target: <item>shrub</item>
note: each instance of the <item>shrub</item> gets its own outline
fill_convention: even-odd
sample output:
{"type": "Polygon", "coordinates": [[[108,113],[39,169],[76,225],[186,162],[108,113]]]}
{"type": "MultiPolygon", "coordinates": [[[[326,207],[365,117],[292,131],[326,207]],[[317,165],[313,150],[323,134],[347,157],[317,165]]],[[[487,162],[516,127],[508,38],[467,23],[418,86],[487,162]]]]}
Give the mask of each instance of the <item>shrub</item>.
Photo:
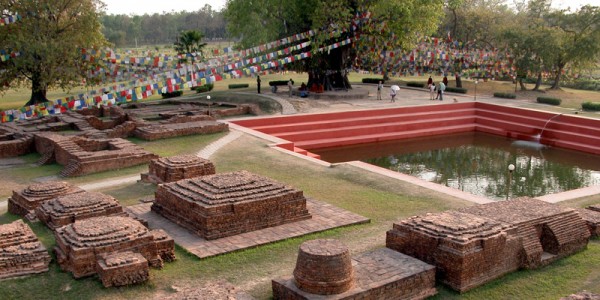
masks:
{"type": "Polygon", "coordinates": [[[200,86],[192,87],[192,90],[194,90],[198,93],[202,93],[206,92],[211,91],[213,90],[214,86],[213,84],[207,84],[200,86]]]}
{"type": "MultiPolygon", "coordinates": [[[[288,80],[279,80],[275,81],[269,81],[269,86],[286,86],[288,84],[288,80]]],[[[292,80],[292,84],[294,83],[292,80]]]]}
{"type": "Polygon", "coordinates": [[[457,93],[466,94],[468,90],[464,88],[450,87],[446,87],[446,92],[452,92],[457,93]]]}
{"type": "Polygon", "coordinates": [[[561,99],[549,97],[538,97],[537,100],[538,103],[542,103],[552,105],[560,105],[561,103],[561,99]]]}
{"type": "Polygon", "coordinates": [[[571,82],[563,82],[561,85],[566,87],[583,90],[600,91],[600,80],[586,79],[578,79],[571,82]]]}
{"type": "Polygon", "coordinates": [[[362,81],[362,83],[365,83],[378,84],[380,80],[383,83],[385,83],[385,80],[382,78],[363,78],[362,81]]]}
{"type": "Polygon", "coordinates": [[[583,110],[594,111],[600,111],[600,102],[585,102],[583,103],[582,104],[582,108],[583,110]]]}
{"type": "Polygon", "coordinates": [[[503,98],[511,99],[515,99],[516,97],[517,96],[513,93],[508,93],[498,92],[493,93],[494,97],[503,98]]]}
{"type": "Polygon", "coordinates": [[[405,84],[409,87],[425,88],[425,84],[424,83],[416,82],[408,82],[405,84]]]}
{"type": "Polygon", "coordinates": [[[183,95],[183,91],[181,90],[177,91],[173,91],[173,92],[162,93],[161,95],[163,99],[178,97],[183,95]]]}
{"type": "Polygon", "coordinates": [[[248,88],[249,86],[249,84],[230,84],[229,83],[228,88],[231,89],[248,88]]]}

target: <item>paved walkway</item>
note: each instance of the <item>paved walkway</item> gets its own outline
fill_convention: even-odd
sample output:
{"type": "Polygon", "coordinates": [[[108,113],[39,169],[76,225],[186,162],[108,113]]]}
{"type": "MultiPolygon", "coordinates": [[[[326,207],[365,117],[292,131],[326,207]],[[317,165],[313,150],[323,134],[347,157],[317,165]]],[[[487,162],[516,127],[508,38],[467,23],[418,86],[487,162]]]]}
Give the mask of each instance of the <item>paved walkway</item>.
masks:
{"type": "Polygon", "coordinates": [[[323,202],[307,199],[307,209],[313,218],[286,224],[213,240],[206,240],[194,234],[182,227],[151,211],[152,202],[126,207],[128,211],[140,218],[148,221],[149,227],[153,229],[158,228],[165,230],[174,240],[178,245],[200,258],[204,258],[223,254],[300,236],[344,226],[369,223],[369,219],[323,202]]]}
{"type": "MultiPolygon", "coordinates": [[[[235,130],[230,130],[228,134],[220,139],[215,141],[196,153],[197,156],[203,158],[207,159],[211,156],[217,151],[231,142],[242,136],[242,132],[235,130]]],[[[138,175],[123,177],[80,185],[81,188],[88,191],[95,190],[122,185],[134,183],[140,179],[139,173],[138,175]]],[[[0,210],[2,207],[2,203],[0,203],[0,210]]]]}

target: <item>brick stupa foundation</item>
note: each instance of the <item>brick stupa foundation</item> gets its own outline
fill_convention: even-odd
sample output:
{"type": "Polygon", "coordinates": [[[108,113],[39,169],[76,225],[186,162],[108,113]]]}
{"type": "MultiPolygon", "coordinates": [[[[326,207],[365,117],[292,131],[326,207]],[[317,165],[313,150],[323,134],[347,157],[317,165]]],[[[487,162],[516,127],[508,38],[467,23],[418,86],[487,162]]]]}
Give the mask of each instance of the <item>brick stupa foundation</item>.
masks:
{"type": "Polygon", "coordinates": [[[25,217],[26,215],[30,219],[35,219],[35,209],[39,207],[44,202],[55,198],[64,195],[79,193],[84,191],[78,187],[73,186],[66,182],[58,181],[59,182],[53,181],[54,182],[35,183],[20,191],[13,191],[12,195],[8,200],[8,211],[13,214],[19,215],[25,217]]]}
{"type": "Polygon", "coordinates": [[[141,180],[156,183],[163,183],[174,182],[179,180],[215,174],[215,167],[213,163],[208,160],[192,155],[181,155],[177,156],[154,159],[149,163],[149,172],[141,175],[141,180]]]}
{"type": "Polygon", "coordinates": [[[394,224],[393,229],[387,232],[386,246],[436,266],[439,280],[461,293],[521,268],[537,268],[586,248],[590,234],[585,223],[575,210],[529,198],[514,199],[469,207],[461,210],[413,217],[394,224]]]}
{"type": "Polygon", "coordinates": [[[39,220],[41,221],[52,230],[72,223],[76,221],[94,217],[102,216],[119,215],[124,216],[126,215],[118,201],[111,196],[102,193],[85,191],[85,192],[61,196],[51,200],[44,202],[41,206],[36,209],[36,214],[39,220]]]}
{"type": "Polygon", "coordinates": [[[150,231],[139,222],[129,217],[113,216],[104,216],[85,219],[59,228],[55,231],[56,245],[55,250],[58,262],[62,270],[72,273],[75,278],[79,278],[96,274],[98,261],[103,259],[102,255],[118,252],[132,252],[141,254],[152,267],[162,267],[164,261],[170,261],[174,259],[174,251],[172,239],[161,231],[150,231]]]}
{"type": "Polygon", "coordinates": [[[10,224],[0,225],[0,279],[10,278],[32,274],[40,273],[48,271],[48,268],[51,258],[46,249],[40,242],[29,226],[20,219],[10,224]]]}
{"type": "Polygon", "coordinates": [[[176,182],[159,185],[152,210],[172,221],[192,231],[205,239],[210,240],[288,223],[307,219],[311,217],[306,207],[306,200],[302,192],[270,179],[245,171],[238,171],[181,180],[176,182]]]}
{"type": "Polygon", "coordinates": [[[436,294],[435,283],[435,267],[390,249],[380,249],[351,258],[347,247],[337,240],[327,239],[306,241],[301,245],[293,276],[272,281],[273,298],[289,300],[306,299],[423,299],[436,294]]]}
{"type": "Polygon", "coordinates": [[[122,286],[135,284],[147,281],[149,277],[149,271],[148,262],[141,254],[128,251],[124,252],[115,252],[107,254],[103,254],[97,263],[98,274],[100,279],[105,287],[122,286]]]}

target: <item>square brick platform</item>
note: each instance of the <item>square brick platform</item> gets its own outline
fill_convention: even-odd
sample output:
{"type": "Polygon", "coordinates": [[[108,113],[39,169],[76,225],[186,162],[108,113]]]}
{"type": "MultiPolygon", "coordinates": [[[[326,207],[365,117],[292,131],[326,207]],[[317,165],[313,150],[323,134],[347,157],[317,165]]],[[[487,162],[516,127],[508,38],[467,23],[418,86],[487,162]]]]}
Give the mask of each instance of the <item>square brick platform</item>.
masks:
{"type": "Polygon", "coordinates": [[[312,233],[319,232],[339,227],[358,224],[369,223],[370,219],[361,216],[323,202],[307,198],[306,205],[313,219],[309,219],[231,236],[213,240],[206,240],[183,228],[150,210],[152,203],[145,203],[127,207],[126,210],[138,217],[147,221],[150,227],[163,229],[183,248],[200,258],[205,258],[275,242],[312,233]]]}
{"type": "Polygon", "coordinates": [[[292,276],[272,281],[274,299],[383,299],[423,299],[436,294],[435,283],[435,267],[416,259],[390,249],[383,248],[370,252],[364,253],[352,259],[352,264],[355,271],[355,282],[353,287],[344,293],[326,296],[311,294],[299,289],[296,285],[292,276]]]}

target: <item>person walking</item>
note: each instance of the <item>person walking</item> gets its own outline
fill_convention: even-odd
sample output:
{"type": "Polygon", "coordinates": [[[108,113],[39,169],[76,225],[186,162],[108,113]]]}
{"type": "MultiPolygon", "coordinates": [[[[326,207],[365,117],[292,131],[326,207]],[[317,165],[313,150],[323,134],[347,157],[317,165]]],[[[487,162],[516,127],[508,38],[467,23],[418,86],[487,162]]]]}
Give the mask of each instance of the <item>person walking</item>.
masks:
{"type": "Polygon", "coordinates": [[[257,75],[257,91],[259,95],[261,92],[261,82],[260,75],[257,75]]]}
{"type": "Polygon", "coordinates": [[[434,83],[432,83],[429,85],[430,95],[430,100],[434,100],[435,93],[436,89],[436,87],[434,83]]]}
{"type": "Polygon", "coordinates": [[[377,100],[382,100],[382,96],[381,95],[383,87],[383,85],[382,81],[379,81],[377,88],[377,100]]]}
{"type": "Polygon", "coordinates": [[[289,95],[290,99],[293,95],[293,81],[290,77],[290,79],[287,84],[288,85],[289,93],[289,95]]]}
{"type": "Polygon", "coordinates": [[[433,80],[431,76],[429,76],[427,83],[428,89],[432,84],[433,86],[433,80]]]}
{"type": "MultiPolygon", "coordinates": [[[[440,82],[438,85],[438,90],[439,100],[441,101],[443,100],[443,96],[446,86],[443,82],[440,82]]],[[[437,100],[437,97],[436,98],[437,100]]]]}
{"type": "Polygon", "coordinates": [[[395,102],[395,97],[397,94],[396,90],[392,88],[390,94],[391,98],[391,102],[395,102]]]}

